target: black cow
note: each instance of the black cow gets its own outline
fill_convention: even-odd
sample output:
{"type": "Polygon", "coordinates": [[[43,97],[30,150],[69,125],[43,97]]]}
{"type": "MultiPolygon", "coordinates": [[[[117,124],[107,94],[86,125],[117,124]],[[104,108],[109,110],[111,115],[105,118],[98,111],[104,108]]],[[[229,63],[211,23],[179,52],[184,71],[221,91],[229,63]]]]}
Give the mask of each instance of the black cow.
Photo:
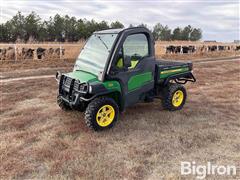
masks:
{"type": "Polygon", "coordinates": [[[43,59],[45,56],[46,49],[40,47],[38,48],[37,49],[37,58],[39,59],[43,59]]]}

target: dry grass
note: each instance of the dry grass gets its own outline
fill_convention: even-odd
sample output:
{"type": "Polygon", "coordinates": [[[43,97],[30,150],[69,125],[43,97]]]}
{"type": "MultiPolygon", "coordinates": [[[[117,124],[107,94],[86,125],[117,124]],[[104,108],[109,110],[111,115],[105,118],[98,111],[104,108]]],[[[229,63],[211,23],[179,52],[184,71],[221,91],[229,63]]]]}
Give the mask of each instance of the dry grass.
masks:
{"type": "Polygon", "coordinates": [[[76,111],[64,112],[59,109],[56,103],[57,86],[54,79],[32,80],[10,82],[1,86],[0,137],[0,179],[16,178],[21,179],[29,179],[33,178],[42,179],[66,179],[70,178],[93,179],[176,179],[180,178],[180,161],[195,161],[199,163],[205,163],[209,161],[216,164],[234,164],[240,167],[240,152],[239,89],[239,62],[221,62],[195,65],[195,72],[198,82],[194,84],[187,85],[188,93],[188,100],[183,110],[176,112],[163,111],[159,101],[148,104],[139,104],[127,109],[121,116],[119,121],[114,128],[108,131],[97,133],[90,131],[84,124],[83,114],[76,111]]]}
{"type": "Polygon", "coordinates": [[[42,68],[51,68],[68,67],[73,67],[73,65],[75,61],[76,60],[72,59],[70,60],[52,60],[40,61],[31,61],[27,60],[14,62],[6,61],[1,63],[0,70],[0,72],[9,72],[16,71],[14,72],[21,71],[27,69],[29,70],[30,69],[32,70],[42,68]]]}

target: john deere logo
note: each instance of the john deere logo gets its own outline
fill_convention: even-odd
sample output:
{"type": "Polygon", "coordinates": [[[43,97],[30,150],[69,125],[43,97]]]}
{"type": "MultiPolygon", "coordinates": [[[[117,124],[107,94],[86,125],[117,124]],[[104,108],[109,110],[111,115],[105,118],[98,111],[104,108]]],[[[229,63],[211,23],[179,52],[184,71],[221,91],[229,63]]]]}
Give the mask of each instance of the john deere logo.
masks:
{"type": "Polygon", "coordinates": [[[113,86],[113,83],[109,83],[108,86],[111,87],[113,86]]]}

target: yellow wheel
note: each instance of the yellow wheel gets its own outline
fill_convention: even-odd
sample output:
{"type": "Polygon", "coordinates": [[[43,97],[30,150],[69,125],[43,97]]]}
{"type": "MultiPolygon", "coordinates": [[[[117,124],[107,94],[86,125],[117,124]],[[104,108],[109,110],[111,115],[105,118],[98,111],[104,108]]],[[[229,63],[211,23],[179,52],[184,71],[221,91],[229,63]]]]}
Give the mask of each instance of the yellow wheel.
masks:
{"type": "Polygon", "coordinates": [[[186,100],[187,94],[185,89],[182,85],[174,83],[169,83],[163,90],[163,95],[162,104],[165,110],[166,109],[171,111],[180,110],[184,105],[186,100]]]}
{"type": "Polygon", "coordinates": [[[100,97],[93,100],[93,101],[89,103],[87,108],[85,112],[85,121],[87,126],[92,129],[96,131],[103,130],[110,128],[114,125],[118,118],[119,114],[119,109],[118,105],[114,100],[114,99],[107,97],[100,97]]]}
{"type": "Polygon", "coordinates": [[[173,106],[178,107],[182,104],[184,98],[184,94],[183,91],[179,90],[177,90],[173,95],[172,102],[173,106]]]}
{"type": "Polygon", "coordinates": [[[105,105],[101,107],[98,111],[96,115],[96,120],[99,126],[104,127],[109,126],[107,125],[111,124],[114,119],[115,115],[115,111],[114,108],[110,105],[105,105]]]}

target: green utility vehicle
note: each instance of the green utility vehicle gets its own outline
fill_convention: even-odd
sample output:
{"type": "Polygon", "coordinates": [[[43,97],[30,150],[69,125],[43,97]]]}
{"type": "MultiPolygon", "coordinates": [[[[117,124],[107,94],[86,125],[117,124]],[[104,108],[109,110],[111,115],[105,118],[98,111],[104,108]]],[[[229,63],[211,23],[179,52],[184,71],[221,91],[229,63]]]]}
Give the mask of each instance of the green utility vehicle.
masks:
{"type": "Polygon", "coordinates": [[[194,82],[196,81],[192,73],[192,63],[188,62],[178,62],[159,60],[155,60],[154,40],[150,31],[143,27],[134,27],[136,28],[117,29],[113,29],[95,32],[88,40],[77,58],[73,71],[69,73],[63,74],[57,72],[56,76],[59,86],[59,93],[57,99],[58,104],[63,110],[76,109],[81,111],[85,111],[85,119],[87,126],[94,130],[103,130],[112,127],[119,118],[119,112],[121,112],[126,108],[139,102],[151,102],[156,98],[161,98],[163,107],[168,110],[173,111],[182,109],[185,103],[187,94],[183,84],[189,81],[194,82]]]}

